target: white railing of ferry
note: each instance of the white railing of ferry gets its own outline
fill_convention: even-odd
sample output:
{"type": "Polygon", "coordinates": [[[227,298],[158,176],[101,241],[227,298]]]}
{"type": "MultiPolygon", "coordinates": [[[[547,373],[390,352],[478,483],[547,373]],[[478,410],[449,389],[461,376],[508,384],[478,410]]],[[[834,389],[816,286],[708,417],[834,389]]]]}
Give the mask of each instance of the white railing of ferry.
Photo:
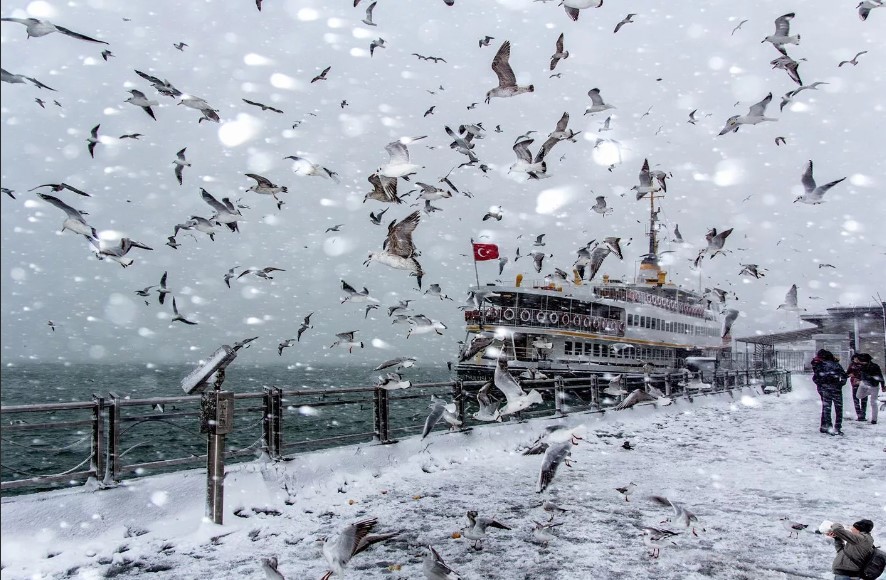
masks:
{"type": "Polygon", "coordinates": [[[623,321],[604,317],[539,309],[511,307],[491,307],[481,310],[465,310],[465,322],[471,324],[520,326],[525,327],[568,330],[616,336],[624,336],[626,327],[623,321]]]}

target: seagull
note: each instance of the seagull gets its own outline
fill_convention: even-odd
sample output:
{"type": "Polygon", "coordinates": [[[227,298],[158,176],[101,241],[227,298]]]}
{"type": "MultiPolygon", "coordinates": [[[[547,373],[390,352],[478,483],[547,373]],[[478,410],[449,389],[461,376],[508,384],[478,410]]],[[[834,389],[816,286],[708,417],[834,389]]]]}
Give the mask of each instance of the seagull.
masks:
{"type": "Polygon", "coordinates": [[[607,257],[613,252],[609,247],[605,246],[597,246],[594,250],[589,252],[585,249],[579,252],[579,258],[574,266],[578,272],[581,279],[585,279],[585,270],[588,269],[587,275],[587,280],[593,280],[606,257],[607,257]]]}
{"type": "Polygon", "coordinates": [[[510,97],[525,93],[534,91],[534,85],[522,86],[517,85],[516,77],[509,63],[510,51],[510,41],[505,41],[499,49],[492,62],[492,68],[498,78],[499,85],[486,93],[486,103],[488,104],[492,97],[510,97]]]}
{"type": "Polygon", "coordinates": [[[5,21],[15,22],[26,26],[27,37],[41,37],[55,32],[59,32],[65,35],[82,40],[104,44],[109,44],[107,42],[98,40],[72,31],[66,28],[53,24],[47,20],[40,20],[33,18],[11,18],[5,17],[0,20],[5,21]]]}
{"type": "Polygon", "coordinates": [[[802,82],[798,72],[799,63],[790,57],[785,55],[772,60],[770,63],[773,69],[778,68],[785,70],[790,78],[798,84],[802,86],[802,82]]]}
{"type": "Polygon", "coordinates": [[[501,256],[498,260],[499,272],[499,276],[501,276],[503,272],[504,266],[508,263],[509,259],[509,258],[505,256],[501,256]]]}
{"type": "Polygon", "coordinates": [[[39,88],[43,89],[44,88],[53,91],[58,91],[42,83],[34,78],[23,75],[10,73],[4,69],[0,68],[0,81],[14,84],[21,83],[25,83],[26,80],[29,81],[39,88]]]}
{"type": "MultiPolygon", "coordinates": [[[[377,173],[373,173],[368,177],[368,181],[373,185],[373,190],[365,195],[363,202],[365,203],[367,199],[372,199],[386,203],[404,203],[397,195],[397,178],[384,176],[377,173]]],[[[380,224],[381,217],[387,209],[377,215],[378,223],[372,217],[373,213],[369,215],[373,219],[373,223],[380,224]]]]}
{"type": "Polygon", "coordinates": [[[785,295],[785,302],[777,307],[777,310],[783,310],[794,311],[805,310],[798,307],[798,289],[796,284],[793,284],[785,295]]]}
{"type": "Polygon", "coordinates": [[[564,35],[565,34],[561,33],[558,38],[556,42],[556,49],[555,53],[551,56],[550,65],[550,70],[553,71],[560,60],[568,58],[569,52],[564,50],[564,35]]]}
{"type": "Polygon", "coordinates": [[[640,388],[633,391],[622,401],[613,408],[616,411],[624,410],[632,407],[641,402],[648,401],[656,401],[659,399],[646,392],[641,388],[640,388]]]}
{"type": "Polygon", "coordinates": [[[653,495],[648,497],[649,500],[661,506],[672,508],[673,512],[664,522],[668,522],[681,525],[687,528],[691,528],[693,535],[697,536],[695,529],[695,525],[698,521],[697,516],[686,508],[682,504],[674,502],[663,496],[653,495]]]}
{"type": "Polygon", "coordinates": [[[385,48],[385,40],[380,37],[378,39],[374,40],[370,43],[370,54],[372,58],[375,48],[385,48]]]}
{"type": "Polygon", "coordinates": [[[518,160],[510,166],[508,172],[519,172],[526,173],[530,179],[539,179],[546,174],[546,163],[541,157],[541,149],[534,162],[529,147],[534,141],[532,138],[516,142],[512,148],[518,160]]]}
{"type": "Polygon", "coordinates": [[[217,114],[217,110],[213,108],[202,98],[190,95],[182,95],[178,105],[182,105],[200,111],[203,115],[198,123],[203,121],[201,120],[208,120],[216,122],[220,122],[220,118],[217,114]]]}
{"type": "Polygon", "coordinates": [[[789,533],[789,538],[794,537],[799,538],[799,533],[808,527],[808,525],[800,523],[793,521],[786,517],[782,517],[780,520],[783,526],[789,533]]]}
{"type": "Polygon", "coordinates": [[[479,40],[479,47],[481,48],[485,46],[489,46],[490,42],[490,41],[494,39],[494,37],[486,35],[484,38],[479,40]]]}
{"type": "Polygon", "coordinates": [[[542,463],[536,488],[536,493],[541,493],[548,487],[561,463],[565,463],[569,467],[571,467],[570,458],[572,446],[578,444],[579,437],[573,435],[565,441],[551,443],[546,450],[542,463]]]}
{"type": "Polygon", "coordinates": [[[579,10],[589,8],[598,8],[602,6],[604,0],[564,0],[561,3],[570,19],[577,22],[579,15],[579,10]]]}
{"type": "Polygon", "coordinates": [[[447,299],[452,300],[448,295],[444,294],[439,283],[432,283],[429,287],[424,293],[425,295],[429,294],[433,297],[434,296],[438,297],[441,300],[447,299]]]}
{"type": "Polygon", "coordinates": [[[171,320],[172,323],[177,321],[182,322],[189,325],[196,325],[197,323],[189,320],[182,316],[178,311],[175,297],[173,297],[173,308],[174,316],[171,320]]]}
{"type": "Polygon", "coordinates": [[[265,574],[266,580],[285,580],[284,576],[278,571],[278,561],[276,557],[272,557],[268,558],[261,558],[262,568],[265,574]]]}
{"type": "MultiPolygon", "coordinates": [[[[857,61],[858,57],[862,55],[867,53],[869,51],[859,51],[852,59],[841,61],[838,65],[839,68],[846,64],[851,64],[856,67],[858,63],[857,61]]],[[[33,80],[34,79],[28,79],[33,80]]]]}
{"type": "Polygon", "coordinates": [[[143,136],[143,134],[139,133],[133,133],[129,134],[125,134],[120,136],[119,138],[120,140],[125,139],[131,139],[138,140],[139,138],[143,136]]]}
{"type": "Polygon", "coordinates": [[[804,187],[805,191],[803,195],[794,200],[794,203],[799,202],[807,204],[818,204],[823,203],[823,195],[834,186],[846,179],[846,177],[836,180],[820,186],[816,186],[816,183],[813,177],[813,163],[810,159],[802,176],[801,181],[804,187]]]}
{"type": "Polygon", "coordinates": [[[787,52],[783,45],[788,44],[799,44],[800,40],[800,35],[790,36],[789,34],[790,20],[796,16],[794,12],[782,15],[775,20],[775,25],[776,29],[775,34],[765,37],[761,43],[768,42],[772,43],[775,48],[784,55],[787,56],[787,52]]]}
{"type": "Polygon", "coordinates": [[[397,367],[397,369],[404,368],[412,368],[417,360],[415,357],[398,357],[383,362],[373,369],[376,371],[392,367],[397,367]]]}
{"type": "Polygon", "coordinates": [[[486,537],[487,529],[492,528],[498,529],[511,530],[511,528],[494,518],[484,517],[480,517],[475,509],[467,512],[468,526],[462,529],[462,535],[466,538],[474,541],[473,547],[480,550],[480,542],[486,537]]]}
{"type": "Polygon", "coordinates": [[[271,272],[280,271],[284,271],[286,270],[274,267],[266,267],[261,269],[257,268],[249,268],[240,273],[237,277],[238,279],[248,274],[253,274],[264,279],[271,280],[274,278],[270,274],[271,272]]]}
{"type": "Polygon", "coordinates": [[[91,241],[98,241],[98,236],[97,231],[84,220],[82,212],[66,204],[56,197],[47,194],[37,193],[38,197],[65,212],[67,216],[63,223],[61,231],[68,230],[84,236],[91,241]]]}
{"type": "Polygon", "coordinates": [[[633,482],[629,482],[626,486],[622,487],[615,488],[619,493],[623,495],[626,502],[630,501],[629,500],[629,496],[632,495],[634,490],[637,486],[633,482]]]}
{"type": "Polygon", "coordinates": [[[288,189],[284,186],[278,186],[274,184],[266,178],[256,174],[249,173],[244,175],[256,181],[256,184],[247,189],[247,191],[252,191],[259,194],[264,194],[271,195],[276,201],[279,210],[283,203],[276,195],[278,193],[286,193],[288,189]]]}
{"type": "Polygon", "coordinates": [[[416,258],[418,254],[412,239],[413,233],[420,221],[421,217],[419,211],[415,211],[399,222],[392,221],[388,228],[387,237],[380,251],[370,252],[367,259],[364,263],[365,267],[374,261],[396,269],[407,270],[417,277],[418,286],[421,290],[421,281],[424,273],[422,267],[416,258]]]}
{"type": "Polygon", "coordinates": [[[189,45],[183,42],[177,42],[179,43],[174,43],[173,46],[180,51],[183,51],[184,47],[190,46],[189,45]]]}
{"type": "Polygon", "coordinates": [[[409,303],[415,300],[399,300],[398,304],[393,306],[388,307],[388,316],[391,317],[395,315],[404,314],[414,311],[409,307],[409,303]]]}
{"type": "Polygon", "coordinates": [[[550,521],[542,523],[542,522],[533,521],[532,540],[534,542],[542,545],[546,547],[553,540],[557,538],[547,530],[563,525],[563,522],[554,523],[550,521]]]}
{"type": "Polygon", "coordinates": [[[492,333],[481,332],[473,337],[468,345],[459,353],[459,362],[463,362],[472,358],[478,353],[485,351],[496,339],[492,333]]]}
{"type": "Polygon", "coordinates": [[[143,297],[148,297],[150,294],[150,290],[153,288],[157,287],[156,285],[152,285],[143,289],[134,291],[136,294],[143,297]]]}
{"type": "Polygon", "coordinates": [[[732,30],[731,35],[734,35],[734,33],[741,29],[742,25],[748,21],[747,19],[743,19],[745,20],[741,20],[737,26],[732,30]]]}
{"type": "Polygon", "coordinates": [[[185,155],[186,148],[182,148],[181,150],[177,152],[177,159],[172,162],[175,166],[175,175],[180,185],[183,185],[183,180],[182,173],[184,167],[190,167],[191,163],[187,162],[185,155]]]}
{"type": "Polygon", "coordinates": [[[504,394],[507,399],[507,403],[498,413],[498,418],[523,411],[533,405],[542,403],[542,397],[539,392],[533,389],[528,393],[524,392],[520,385],[508,370],[506,359],[499,357],[494,373],[494,385],[504,394]]]}
{"type": "Polygon", "coordinates": [[[752,276],[757,279],[758,279],[766,275],[763,273],[767,270],[761,267],[756,264],[739,264],[742,268],[738,275],[744,275],[746,274],[752,276]]]}
{"type": "Polygon", "coordinates": [[[344,577],[344,568],[354,556],[367,549],[372,545],[397,536],[400,532],[393,532],[375,535],[369,535],[377,523],[377,518],[371,517],[349,524],[333,539],[324,538],[322,550],[324,558],[331,569],[325,573],[321,580],[328,580],[334,574],[344,577]]]}
{"type": "Polygon", "coordinates": [[[73,187],[63,182],[57,184],[51,183],[39,185],[29,190],[29,191],[33,191],[41,187],[50,187],[52,192],[60,192],[66,190],[66,189],[75,193],[82,196],[88,197],[92,197],[91,195],[83,191],[73,187]]]}
{"type": "Polygon", "coordinates": [[[679,533],[668,530],[651,527],[643,527],[642,532],[644,535],[644,542],[651,550],[649,556],[653,558],[658,558],[660,555],[660,547],[671,538],[677,535],[679,533]]]}
{"type": "Polygon", "coordinates": [[[622,448],[626,450],[633,450],[636,448],[629,442],[631,441],[624,441],[622,448]]]}
{"type": "Polygon", "coordinates": [[[587,92],[593,104],[586,108],[585,115],[600,112],[609,109],[613,109],[616,107],[605,103],[600,95],[600,89],[594,88],[587,92]]]}
{"type": "Polygon", "coordinates": [[[381,220],[384,214],[390,208],[386,208],[386,209],[382,211],[377,214],[373,212],[370,212],[370,221],[375,225],[381,225],[381,220]]]}
{"type": "Polygon", "coordinates": [[[378,26],[372,20],[373,16],[372,15],[373,10],[378,2],[373,2],[366,8],[366,17],[361,21],[365,24],[369,26],[378,26]]]}
{"type": "Polygon", "coordinates": [[[483,216],[482,221],[486,221],[490,219],[494,219],[500,222],[503,217],[502,210],[501,206],[494,206],[483,216]]]}
{"type": "Polygon", "coordinates": [[[633,13],[629,14],[617,24],[614,30],[614,33],[617,33],[625,24],[629,23],[633,23],[632,17],[638,15],[633,13]]]}
{"type": "Polygon", "coordinates": [[[326,78],[327,73],[331,70],[331,66],[328,66],[318,75],[314,77],[311,81],[311,83],[313,83],[320,80],[327,80],[327,76],[326,78]]]}
{"type": "Polygon", "coordinates": [[[282,114],[284,113],[282,110],[257,102],[242,98],[242,101],[250,105],[258,107],[263,111],[270,111],[282,114]]]}
{"type": "Polygon", "coordinates": [[[859,18],[863,21],[867,19],[871,11],[876,8],[885,6],[883,0],[864,0],[857,5],[859,18]]]}
{"type": "Polygon", "coordinates": [[[56,326],[54,322],[50,320],[47,323],[47,324],[54,333],[56,326]]]}
{"type": "Polygon", "coordinates": [[[687,122],[694,125],[698,122],[694,115],[697,111],[697,109],[695,109],[689,113],[689,118],[687,122]]]}
{"type": "Polygon", "coordinates": [[[718,135],[723,135],[730,132],[737,132],[740,126],[744,124],[754,125],[764,121],[776,121],[777,119],[765,117],[765,110],[772,98],[771,91],[764,99],[750,107],[748,114],[744,116],[736,115],[730,117],[727,121],[725,126],[718,135]]]}
{"type": "Polygon", "coordinates": [[[302,334],[309,328],[314,328],[310,324],[310,319],[313,314],[313,312],[304,318],[303,322],[299,328],[297,334],[297,341],[299,341],[302,334]]]}
{"type": "Polygon", "coordinates": [[[98,138],[98,132],[100,127],[100,123],[91,129],[91,136],[86,140],[88,144],[88,151],[90,152],[90,156],[94,159],[94,150],[96,145],[100,142],[98,138]]]}
{"type": "Polygon", "coordinates": [[[611,208],[608,208],[605,196],[596,196],[595,201],[597,202],[590,209],[604,216],[615,211],[611,208]]]}
{"type": "Polygon", "coordinates": [[[168,272],[164,272],[164,273],[161,277],[159,287],[157,291],[159,295],[158,299],[161,306],[164,302],[167,294],[171,294],[172,293],[168,288],[166,283],[167,279],[168,272]]]}
{"type": "Polygon", "coordinates": [[[377,299],[370,297],[368,289],[364,287],[361,292],[356,291],[355,289],[343,280],[341,280],[341,289],[345,292],[346,296],[342,299],[340,303],[351,302],[355,303],[366,302],[370,302],[379,303],[377,299]]]}
{"type": "Polygon", "coordinates": [[[282,356],[283,349],[293,346],[297,341],[297,339],[290,338],[286,339],[278,344],[278,355],[282,356]]]}
{"type": "Polygon", "coordinates": [[[331,179],[337,183],[340,181],[338,174],[322,166],[315,164],[304,158],[296,156],[288,156],[283,159],[291,159],[294,161],[292,169],[297,175],[304,176],[317,176],[331,179]]]}
{"type": "Polygon", "coordinates": [[[200,216],[193,216],[184,224],[176,224],[173,237],[175,237],[180,229],[195,229],[203,233],[207,234],[210,239],[214,242],[214,237],[217,232],[215,227],[218,223],[202,217],[200,216]]]}
{"type": "Polygon", "coordinates": [[[361,340],[360,342],[354,341],[354,335],[357,331],[357,330],[339,333],[336,334],[337,339],[329,348],[333,348],[337,346],[344,348],[347,347],[350,354],[353,348],[359,346],[359,348],[364,348],[364,344],[361,340]]]}
{"type": "Polygon", "coordinates": [[[576,142],[575,138],[581,131],[576,132],[571,129],[566,129],[570,118],[568,112],[564,112],[555,127],[555,130],[548,135],[548,140],[543,144],[542,148],[543,154],[540,150],[539,154],[542,158],[548,153],[555,143],[561,140],[568,140],[572,142],[576,142]],[[554,139],[554,143],[550,141],[554,139]]]}
{"type": "Polygon", "coordinates": [[[438,335],[444,335],[440,330],[443,329],[447,329],[446,325],[439,321],[433,320],[422,314],[410,316],[409,319],[411,326],[408,331],[406,336],[407,340],[412,334],[426,334],[433,331],[438,335]]]}
{"type": "Polygon", "coordinates": [[[240,266],[235,266],[231,268],[230,268],[226,274],[224,276],[224,281],[228,288],[230,288],[230,281],[233,277],[234,279],[234,274],[235,270],[240,266]]]}
{"type": "Polygon", "coordinates": [[[432,404],[428,407],[432,410],[427,417],[424,426],[421,439],[425,439],[438,422],[443,419],[453,428],[460,426],[462,423],[457,416],[457,405],[453,402],[448,403],[435,397],[432,394],[432,404]]]}
{"type": "Polygon", "coordinates": [[[205,189],[201,188],[201,198],[214,209],[215,214],[209,218],[209,221],[218,224],[224,224],[232,231],[238,231],[237,221],[242,219],[242,214],[234,205],[229,198],[223,198],[221,203],[209,193],[205,189]]]}
{"type": "Polygon", "coordinates": [[[679,225],[675,223],[674,232],[674,237],[673,242],[678,243],[685,243],[679,230],[679,225]]]}
{"type": "Polygon", "coordinates": [[[454,570],[447,565],[437,551],[430,545],[427,546],[429,552],[425,557],[423,561],[423,570],[425,578],[429,580],[460,580],[461,578],[454,570]]]}
{"type": "Polygon", "coordinates": [[[380,176],[392,178],[402,177],[408,181],[408,176],[414,174],[421,166],[411,163],[408,150],[406,146],[401,140],[391,142],[384,147],[389,156],[389,162],[377,170],[380,176]]]}
{"type": "Polygon", "coordinates": [[[107,257],[121,264],[124,268],[133,264],[133,259],[123,257],[133,248],[139,248],[147,250],[154,250],[151,247],[126,237],[122,237],[118,245],[102,249],[98,244],[94,243],[98,250],[97,255],[99,259],[103,259],[107,257]]]}
{"type": "Polygon", "coordinates": [[[171,97],[181,96],[183,94],[177,89],[167,80],[161,80],[158,78],[135,69],[136,74],[151,83],[152,86],[161,94],[171,97]]]}
{"type": "Polygon", "coordinates": [[[478,411],[472,415],[475,420],[487,422],[496,421],[501,421],[501,417],[498,413],[499,409],[499,404],[496,400],[495,403],[488,394],[493,385],[492,381],[487,381],[478,391],[476,396],[479,407],[478,411]]]}
{"type": "Polygon", "coordinates": [[[632,187],[631,189],[635,191],[637,200],[642,199],[646,194],[658,192],[662,190],[662,185],[664,182],[664,178],[657,180],[657,183],[653,183],[653,174],[650,170],[649,166],[648,159],[644,159],[644,163],[642,166],[638,176],[640,184],[632,187]]]}
{"type": "Polygon", "coordinates": [[[392,373],[387,373],[384,377],[380,376],[374,386],[384,390],[394,390],[410,388],[412,385],[411,381],[404,381],[399,373],[394,372],[392,373]]]}
{"type": "Polygon", "coordinates": [[[713,228],[705,235],[709,245],[705,248],[704,252],[709,254],[711,259],[719,253],[723,253],[722,250],[725,244],[726,238],[733,232],[733,227],[718,233],[715,227],[713,228]]]}
{"type": "Polygon", "coordinates": [[[40,106],[45,109],[45,101],[39,98],[35,98],[35,102],[40,106]]]}

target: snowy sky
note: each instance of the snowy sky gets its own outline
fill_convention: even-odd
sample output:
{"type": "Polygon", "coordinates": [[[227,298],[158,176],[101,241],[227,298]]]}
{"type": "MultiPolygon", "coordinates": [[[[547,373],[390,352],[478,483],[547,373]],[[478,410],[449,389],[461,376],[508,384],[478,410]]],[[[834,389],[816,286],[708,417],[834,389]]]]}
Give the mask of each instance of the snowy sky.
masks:
{"type": "MultiPolygon", "coordinates": [[[[571,268],[577,247],[612,234],[633,239],[621,264],[611,257],[600,274],[632,277],[645,246],[647,207],[630,193],[643,160],[673,173],[661,217],[670,230],[677,223],[689,245],[666,255],[666,265],[676,283],[726,288],[738,295],[729,305],[742,311],[734,335],[798,327],[796,314],[775,311],[792,283],[800,287],[800,305],[814,313],[832,305],[868,304],[886,283],[882,234],[884,162],[881,146],[886,79],[883,73],[886,11],[875,10],[865,23],[858,18],[854,2],[704,2],[704,7],[668,2],[608,2],[572,22],[556,3],[504,0],[496,2],[380,1],[374,12],[375,28],[361,23],[367,3],[266,0],[262,13],[249,1],[171,3],[105,2],[3,2],[3,17],[38,17],[110,43],[109,48],[58,34],[27,40],[23,25],[5,21],[0,28],[3,69],[41,80],[57,93],[20,83],[2,86],[2,182],[18,199],[2,196],[2,356],[4,360],[193,361],[226,342],[260,335],[248,354],[254,361],[317,362],[373,361],[391,354],[417,355],[431,364],[452,358],[463,335],[459,303],[474,277],[469,238],[495,242],[511,260],[501,279],[509,281],[531,264],[512,261],[517,248],[528,254],[530,237],[545,232],[549,258],[542,273],[571,268]],[[459,189],[473,194],[432,202],[443,211],[423,216],[414,236],[429,284],[438,282],[455,303],[422,296],[407,273],[362,261],[384,241],[386,223],[415,209],[364,201],[369,175],[388,160],[383,146],[401,136],[429,136],[409,147],[421,181],[434,184],[462,161],[442,128],[481,121],[488,131],[474,151],[492,169],[458,168],[448,176],[459,189]],[[108,244],[125,235],[155,250],[134,250],[132,267],[96,260],[81,236],[57,233],[65,215],[26,190],[40,184],[64,182],[94,194],[88,199],[66,192],[54,194],[84,212],[108,244]],[[565,110],[579,141],[559,143],[548,158],[550,178],[534,182],[508,172],[515,137],[535,129],[534,153],[565,110]],[[247,204],[239,234],[180,236],[177,251],[164,245],[175,225],[212,210],[200,199],[200,189],[247,204]],[[801,35],[801,45],[789,47],[804,82],[829,83],[801,93],[779,113],[780,96],[798,85],[768,63],[780,54],[761,38],[774,32],[775,17],[796,10],[790,32],[801,35]],[[497,84],[489,63],[504,39],[512,42],[511,63],[521,84],[534,83],[535,93],[483,103],[486,92],[497,84]],[[385,309],[400,299],[416,299],[413,308],[449,326],[443,337],[428,334],[405,341],[406,328],[389,325],[385,309]],[[198,123],[199,113],[158,94],[133,69],[167,79],[183,92],[202,97],[218,110],[222,124],[198,123]],[[171,306],[146,305],[133,291],[157,283],[166,270],[181,313],[199,325],[171,323],[171,306]],[[812,158],[818,183],[848,177],[826,195],[824,205],[793,204],[805,165],[812,158]],[[727,117],[745,112],[771,90],[774,99],[766,114],[779,119],[718,138],[727,117]],[[706,262],[700,274],[688,269],[710,227],[735,229],[725,247],[733,252],[706,262]],[[370,290],[383,306],[365,319],[362,305],[340,304],[339,279],[370,290]],[[251,171],[289,188],[279,212],[270,197],[245,192],[251,171]],[[340,174],[341,183],[293,174],[287,155],[301,155],[340,174]],[[233,267],[282,267],[272,281],[246,276],[226,287],[222,276],[233,267]],[[368,347],[361,352],[328,349],[336,332],[355,330],[368,347]],[[307,313],[315,311],[314,326],[296,347],[277,355],[276,343],[291,337],[307,313]],[[135,88],[160,101],[155,121],[125,100],[135,88]],[[584,116],[588,90],[596,87],[615,110],[584,116]],[[618,141],[621,160],[611,171],[604,148],[594,148],[597,137],[618,141]],[[569,54],[550,79],[549,60],[561,31],[569,54]],[[183,146],[190,162],[181,187],[174,178],[172,161],[183,146]],[[769,268],[761,280],[738,277],[741,262],[769,268]],[[605,217],[590,211],[595,195],[605,195],[614,212],[605,217]],[[85,140],[98,122],[102,141],[90,160],[85,140]],[[502,222],[480,221],[492,205],[503,206],[502,222]],[[282,115],[248,106],[242,97],[280,108],[282,115]],[[367,214],[387,208],[382,226],[371,225],[367,214]],[[612,28],[631,10],[638,14],[615,35],[612,28]],[[380,36],[387,42],[370,59],[369,43],[380,36]],[[857,66],[836,66],[864,49],[857,66]],[[446,63],[420,60],[412,54],[443,57],[446,63]],[[327,65],[328,81],[309,83],[327,65]],[[134,131],[144,135],[139,141],[117,138],[134,131]],[[609,112],[612,131],[598,133],[609,112]],[[486,48],[477,44],[486,34],[495,37],[486,48]],[[104,47],[113,52],[107,63],[99,55],[104,47]],[[693,108],[699,123],[686,123],[693,108]]],[[[481,281],[496,279],[495,263],[480,264],[481,281]]]]}
{"type": "Polygon", "coordinates": [[[479,427],[465,434],[447,434],[439,428],[423,441],[412,437],[394,445],[349,447],[298,456],[291,462],[267,465],[257,462],[230,466],[225,485],[224,527],[202,522],[205,472],[198,470],[128,481],[124,486],[98,493],[82,488],[3,499],[2,576],[11,580],[65,577],[90,580],[116,573],[145,574],[160,578],[205,578],[214,569],[226,577],[261,579],[260,559],[276,555],[285,578],[320,578],[326,566],[316,539],[334,536],[348,524],[372,515],[378,518],[375,533],[400,531],[399,537],[355,556],[345,577],[390,580],[422,578],[422,560],[430,543],[463,578],[678,580],[784,580],[800,578],[828,578],[834,554],[833,542],[811,532],[824,520],[848,524],[865,517],[875,522],[874,537],[882,539],[886,516],[882,482],[886,477],[882,453],[886,439],[880,426],[846,421],[844,438],[818,434],[818,398],[808,377],[793,375],[794,391],[779,397],[742,392],[679,401],[657,409],[647,405],[627,411],[479,427]],[[535,493],[542,458],[519,453],[557,420],[586,436],[572,451],[573,467],[561,466],[545,493],[535,493]],[[478,551],[454,535],[467,525],[466,512],[473,509],[512,528],[491,530],[478,551]],[[680,525],[659,523],[670,513],[646,499],[656,493],[682,503],[698,516],[697,538],[680,525]],[[546,499],[569,511],[558,515],[547,547],[532,541],[533,522],[549,519],[539,504],[546,499]],[[661,559],[650,559],[641,535],[642,526],[667,527],[680,534],[661,549],[661,559]],[[793,539],[779,520],[784,517],[810,526],[793,539]],[[627,503],[614,488],[637,484],[627,503]],[[636,448],[630,452],[621,447],[626,439],[636,448]]]}

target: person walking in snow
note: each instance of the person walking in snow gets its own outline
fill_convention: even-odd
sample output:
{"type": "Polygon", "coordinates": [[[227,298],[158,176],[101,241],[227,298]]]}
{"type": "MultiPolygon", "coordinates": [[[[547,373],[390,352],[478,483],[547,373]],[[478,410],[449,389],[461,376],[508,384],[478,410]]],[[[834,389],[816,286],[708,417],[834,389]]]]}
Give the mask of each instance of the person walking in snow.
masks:
{"type": "Polygon", "coordinates": [[[832,435],[843,435],[842,428],[842,417],[843,411],[842,388],[847,382],[848,376],[844,370],[831,352],[821,348],[811,362],[813,370],[813,381],[816,385],[822,402],[820,433],[828,433],[832,435]],[[832,406],[835,416],[832,423],[831,412],[832,406]]]}
{"type": "Polygon", "coordinates": [[[848,580],[860,578],[864,566],[874,549],[871,533],[874,526],[873,522],[867,519],[863,519],[856,522],[848,529],[838,523],[833,524],[830,531],[826,535],[834,539],[835,548],[837,552],[832,565],[835,580],[848,580]]]}
{"type": "Polygon", "coordinates": [[[878,403],[877,398],[881,389],[886,393],[886,384],[881,369],[873,360],[869,353],[857,353],[852,357],[852,361],[847,369],[852,387],[853,400],[858,421],[866,421],[866,411],[869,402],[871,409],[871,423],[876,425],[878,417],[878,403]]]}

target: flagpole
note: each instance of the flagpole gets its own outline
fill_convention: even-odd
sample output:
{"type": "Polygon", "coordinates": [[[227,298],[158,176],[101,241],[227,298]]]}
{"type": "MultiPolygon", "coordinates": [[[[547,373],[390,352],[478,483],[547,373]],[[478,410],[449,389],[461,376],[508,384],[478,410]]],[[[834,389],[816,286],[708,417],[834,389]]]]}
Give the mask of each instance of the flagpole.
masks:
{"type": "Polygon", "coordinates": [[[471,256],[473,261],[475,272],[476,285],[479,290],[479,281],[477,263],[474,246],[474,241],[471,237],[471,256]]]}

